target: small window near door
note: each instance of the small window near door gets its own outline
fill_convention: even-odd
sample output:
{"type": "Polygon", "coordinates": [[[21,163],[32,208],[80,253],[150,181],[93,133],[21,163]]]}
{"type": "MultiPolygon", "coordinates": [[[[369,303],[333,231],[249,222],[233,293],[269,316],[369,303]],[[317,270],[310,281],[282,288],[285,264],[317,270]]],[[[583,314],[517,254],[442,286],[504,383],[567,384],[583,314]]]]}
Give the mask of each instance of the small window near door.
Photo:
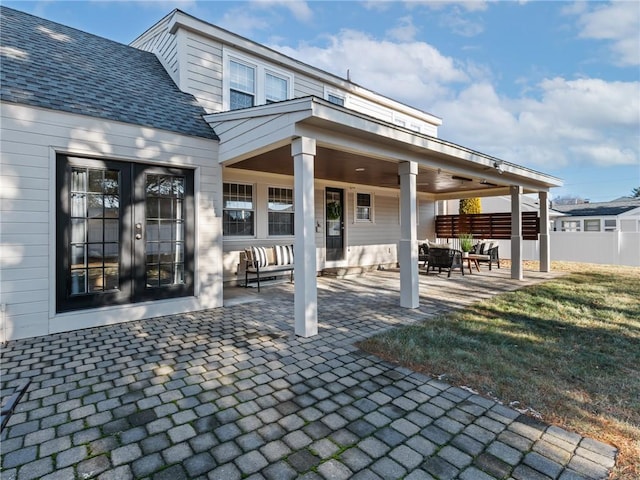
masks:
{"type": "Polygon", "coordinates": [[[223,236],[254,236],[254,213],[253,186],[251,185],[232,183],[223,183],[223,236]]]}
{"type": "Polygon", "coordinates": [[[600,219],[587,219],[589,220],[584,220],[584,231],[587,232],[587,231],[592,232],[599,232],[600,230],[600,219]]]}
{"type": "Polygon", "coordinates": [[[356,211],[355,218],[356,222],[373,222],[373,199],[371,194],[367,193],[356,193],[356,211]]]}
{"type": "Polygon", "coordinates": [[[269,187],[268,192],[268,231],[270,236],[294,236],[294,213],[293,190],[288,188],[269,187]]]}

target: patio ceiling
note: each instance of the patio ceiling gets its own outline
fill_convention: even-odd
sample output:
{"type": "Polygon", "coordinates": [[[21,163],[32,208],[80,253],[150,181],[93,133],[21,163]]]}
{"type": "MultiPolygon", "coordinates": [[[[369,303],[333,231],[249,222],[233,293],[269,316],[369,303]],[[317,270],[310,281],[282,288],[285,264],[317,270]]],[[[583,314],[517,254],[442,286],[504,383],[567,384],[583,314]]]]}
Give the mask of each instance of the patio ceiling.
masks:
{"type": "Polygon", "coordinates": [[[494,196],[508,194],[510,185],[524,186],[524,193],[542,191],[563,184],[559,179],[460,146],[373,118],[314,97],[307,97],[279,103],[204,116],[220,138],[219,162],[228,167],[293,176],[293,163],[291,155],[291,140],[302,136],[316,139],[317,144],[314,173],[315,178],[331,181],[399,189],[398,162],[413,161],[418,164],[417,190],[436,199],[458,198],[473,196],[494,196]]]}
{"type": "MultiPolygon", "coordinates": [[[[317,179],[356,184],[399,189],[398,167],[397,163],[319,146],[316,153],[314,174],[317,179]]],[[[419,167],[417,179],[417,190],[422,193],[439,194],[454,193],[458,195],[467,193],[476,194],[481,191],[482,196],[503,194],[510,183],[499,183],[489,174],[491,181],[484,176],[469,177],[435,168],[419,167]]],[[[231,165],[235,168],[286,175],[293,175],[293,165],[289,146],[284,146],[231,165]]],[[[489,168],[487,173],[494,173],[489,168]]]]}

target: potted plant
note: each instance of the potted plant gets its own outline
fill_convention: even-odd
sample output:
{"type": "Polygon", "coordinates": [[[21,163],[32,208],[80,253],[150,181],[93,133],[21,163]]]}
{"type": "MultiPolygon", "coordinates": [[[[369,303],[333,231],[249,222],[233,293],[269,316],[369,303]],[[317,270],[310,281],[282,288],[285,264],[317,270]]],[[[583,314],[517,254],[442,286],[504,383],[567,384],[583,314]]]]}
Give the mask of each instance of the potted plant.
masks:
{"type": "Polygon", "coordinates": [[[463,256],[468,256],[468,254],[473,248],[473,235],[470,233],[462,233],[464,234],[459,234],[460,246],[460,247],[463,252],[463,256]]]}

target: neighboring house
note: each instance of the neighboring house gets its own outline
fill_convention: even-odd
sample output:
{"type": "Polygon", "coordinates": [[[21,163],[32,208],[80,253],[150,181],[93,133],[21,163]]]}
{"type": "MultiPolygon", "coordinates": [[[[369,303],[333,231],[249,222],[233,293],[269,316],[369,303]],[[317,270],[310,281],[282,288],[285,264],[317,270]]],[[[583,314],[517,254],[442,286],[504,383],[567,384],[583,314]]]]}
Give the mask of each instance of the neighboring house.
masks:
{"type": "MultiPolygon", "coordinates": [[[[2,338],[11,339],[222,306],[223,284],[234,284],[241,251],[252,245],[295,244],[295,333],[306,336],[317,333],[316,273],[332,267],[400,264],[400,305],[411,309],[419,306],[416,239],[433,237],[437,201],[470,196],[508,195],[518,210],[522,193],[537,193],[545,206],[549,189],[562,184],[558,179],[436,138],[440,119],[175,10],[127,46],[1,6],[1,215],[0,219],[2,338]]],[[[548,270],[548,232],[543,229],[540,242],[547,248],[541,268],[548,270]]],[[[521,264],[515,261],[511,276],[522,278],[521,264]]]]}
{"type": "Polygon", "coordinates": [[[555,220],[554,230],[560,232],[640,232],[640,198],[622,198],[611,202],[585,203],[566,205],[554,205],[554,209],[564,214],[564,216],[555,220]]]}

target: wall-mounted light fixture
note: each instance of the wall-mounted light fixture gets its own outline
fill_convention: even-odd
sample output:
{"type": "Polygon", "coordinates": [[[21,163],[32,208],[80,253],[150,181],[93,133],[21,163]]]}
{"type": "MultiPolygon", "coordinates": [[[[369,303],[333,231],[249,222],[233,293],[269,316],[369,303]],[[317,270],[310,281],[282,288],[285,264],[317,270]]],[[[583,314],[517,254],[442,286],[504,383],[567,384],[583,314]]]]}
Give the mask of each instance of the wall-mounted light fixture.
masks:
{"type": "Polygon", "coordinates": [[[503,174],[504,170],[503,165],[503,161],[494,161],[494,168],[496,168],[499,174],[503,174]]]}

